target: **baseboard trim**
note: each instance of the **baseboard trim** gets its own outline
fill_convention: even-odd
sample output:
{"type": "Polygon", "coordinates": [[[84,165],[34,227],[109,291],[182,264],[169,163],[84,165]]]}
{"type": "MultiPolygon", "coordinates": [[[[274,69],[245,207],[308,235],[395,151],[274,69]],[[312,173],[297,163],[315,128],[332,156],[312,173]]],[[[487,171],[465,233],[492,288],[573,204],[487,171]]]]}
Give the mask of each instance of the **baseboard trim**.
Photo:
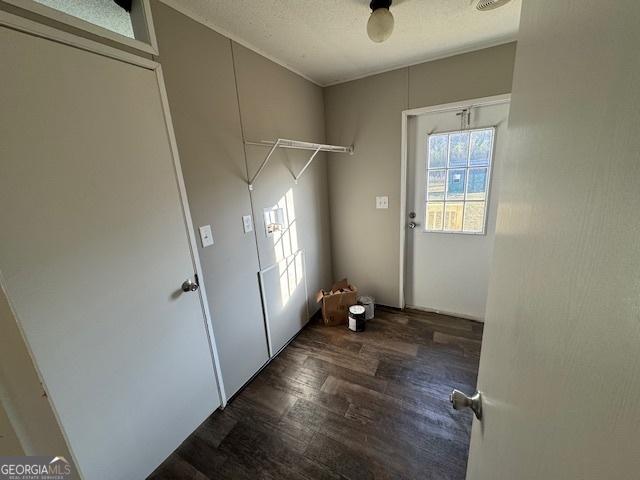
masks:
{"type": "MultiPolygon", "coordinates": [[[[247,380],[227,401],[227,405],[237,397],[259,374],[287,347],[302,333],[317,316],[321,309],[319,309],[312,315],[310,315],[306,322],[295,335],[288,340],[285,345],[281,348],[270,358],[247,380]]],[[[220,411],[224,409],[224,407],[219,407],[220,411]]]]}
{"type": "Polygon", "coordinates": [[[473,321],[480,323],[486,323],[484,318],[471,315],[454,312],[444,310],[418,306],[410,305],[406,305],[405,308],[406,309],[421,311],[430,313],[434,313],[442,315],[451,316],[473,321]]]}

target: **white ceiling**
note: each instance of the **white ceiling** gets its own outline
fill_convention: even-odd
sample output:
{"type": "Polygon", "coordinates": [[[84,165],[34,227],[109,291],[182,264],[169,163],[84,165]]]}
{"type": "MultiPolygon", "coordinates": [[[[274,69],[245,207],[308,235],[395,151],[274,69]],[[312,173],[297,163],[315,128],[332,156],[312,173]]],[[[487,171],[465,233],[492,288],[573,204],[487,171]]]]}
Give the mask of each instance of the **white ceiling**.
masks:
{"type": "Polygon", "coordinates": [[[369,0],[162,0],[183,12],[209,25],[219,32],[323,86],[433,59],[507,42],[515,39],[518,31],[521,0],[513,0],[502,7],[492,11],[480,12],[475,9],[476,0],[394,0],[391,10],[395,18],[395,29],[390,39],[381,44],[372,43],[366,35],[366,23],[370,13],[369,0]]]}

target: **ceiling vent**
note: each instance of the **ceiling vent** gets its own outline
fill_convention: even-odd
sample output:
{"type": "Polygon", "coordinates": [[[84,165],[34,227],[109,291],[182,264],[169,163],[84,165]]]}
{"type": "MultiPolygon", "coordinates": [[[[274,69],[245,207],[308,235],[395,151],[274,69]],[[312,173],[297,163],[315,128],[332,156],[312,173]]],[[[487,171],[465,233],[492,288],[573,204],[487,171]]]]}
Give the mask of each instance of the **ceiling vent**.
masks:
{"type": "Polygon", "coordinates": [[[476,5],[477,10],[482,11],[487,11],[495,9],[507,4],[511,0],[479,0],[476,5]]]}

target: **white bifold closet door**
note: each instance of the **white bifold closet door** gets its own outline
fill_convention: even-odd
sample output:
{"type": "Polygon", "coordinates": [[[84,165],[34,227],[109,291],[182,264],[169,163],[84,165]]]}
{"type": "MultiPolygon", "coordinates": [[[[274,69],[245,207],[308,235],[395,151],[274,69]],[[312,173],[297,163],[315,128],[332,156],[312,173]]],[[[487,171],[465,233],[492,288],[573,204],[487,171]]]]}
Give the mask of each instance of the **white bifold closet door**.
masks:
{"type": "Polygon", "coordinates": [[[0,277],[80,471],[86,479],[143,479],[220,404],[205,320],[199,293],[182,293],[181,283],[194,275],[194,264],[156,71],[0,26],[0,132],[0,277]]]}

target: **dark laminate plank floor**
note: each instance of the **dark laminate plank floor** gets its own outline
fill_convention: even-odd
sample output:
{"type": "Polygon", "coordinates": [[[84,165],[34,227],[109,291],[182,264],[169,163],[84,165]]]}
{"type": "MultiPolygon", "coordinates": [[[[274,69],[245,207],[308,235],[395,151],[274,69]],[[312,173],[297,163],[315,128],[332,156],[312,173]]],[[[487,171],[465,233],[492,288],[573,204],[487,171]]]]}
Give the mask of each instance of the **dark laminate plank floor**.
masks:
{"type": "Polygon", "coordinates": [[[325,327],[314,321],[242,391],[231,401],[225,410],[214,412],[149,478],[154,480],[177,479],[431,479],[465,479],[471,421],[471,412],[453,412],[447,396],[454,387],[470,393],[475,390],[483,325],[467,320],[429,313],[376,308],[376,318],[368,323],[366,332],[354,333],[343,327],[325,327]]]}

